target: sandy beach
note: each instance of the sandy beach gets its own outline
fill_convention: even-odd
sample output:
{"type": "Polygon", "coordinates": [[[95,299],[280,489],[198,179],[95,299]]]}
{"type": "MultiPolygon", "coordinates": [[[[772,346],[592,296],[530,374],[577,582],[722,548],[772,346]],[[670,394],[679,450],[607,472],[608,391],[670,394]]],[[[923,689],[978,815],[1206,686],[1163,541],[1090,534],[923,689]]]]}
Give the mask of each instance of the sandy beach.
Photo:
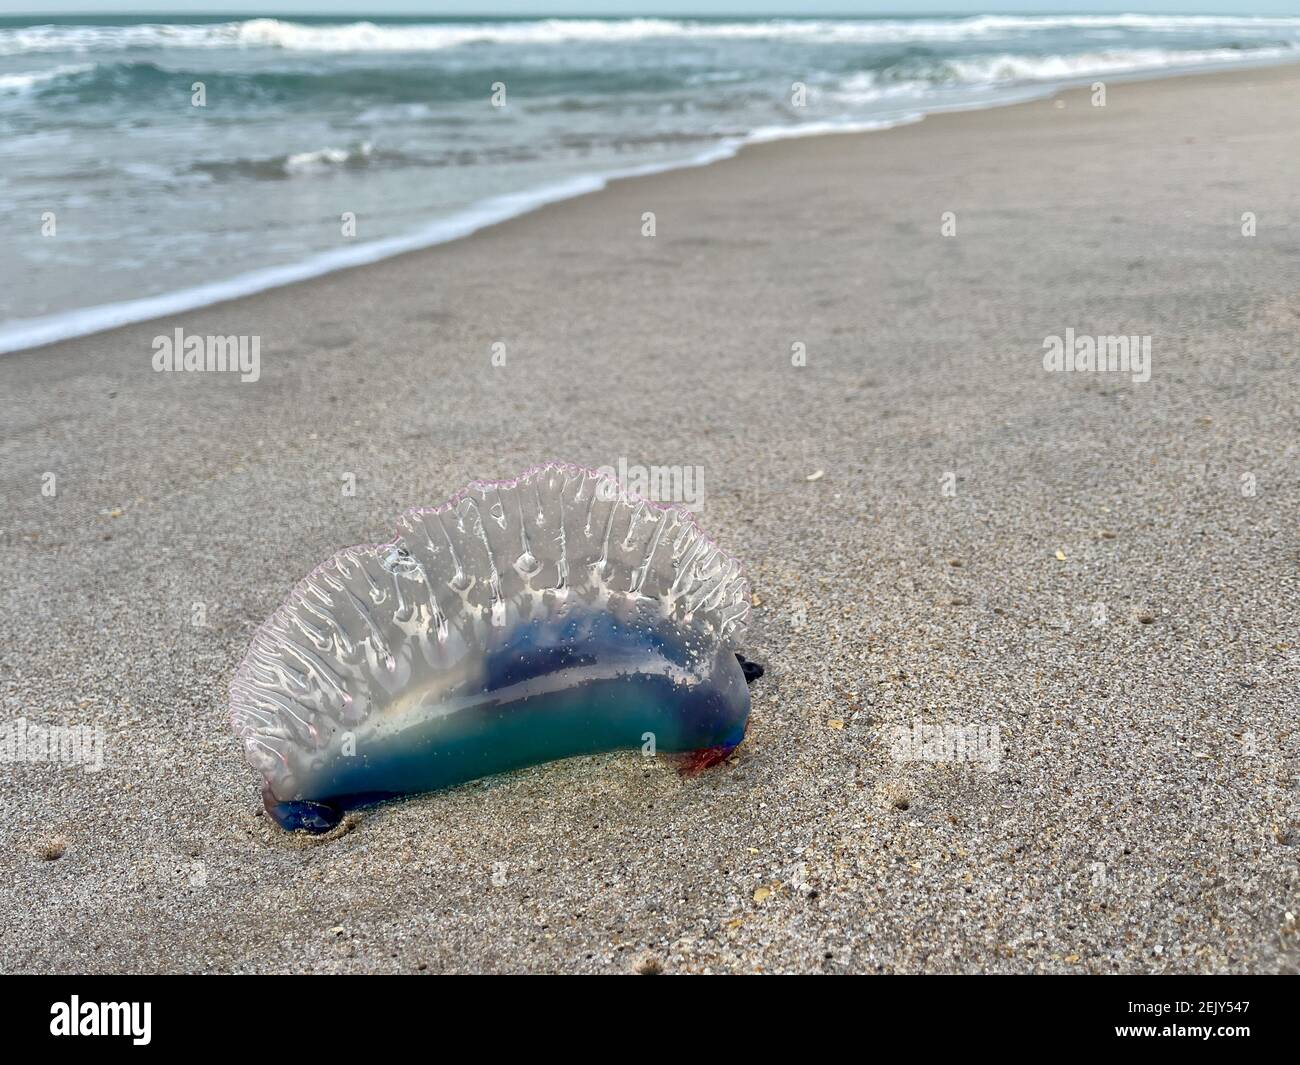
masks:
{"type": "Polygon", "coordinates": [[[1011,108],[944,115],[888,131],[766,143],[710,166],[623,181],[446,245],[171,318],[0,357],[0,637],[2,720],[103,729],[103,766],[3,764],[0,970],[7,972],[1295,972],[1300,966],[1300,803],[1298,799],[1300,337],[1300,67],[1118,83],[1097,108],[1086,87],[1011,108]],[[324,840],[289,836],[270,823],[227,717],[227,685],[257,626],[317,563],[345,545],[386,540],[405,507],[439,502],[474,478],[506,477],[547,458],[610,467],[620,461],[701,468],[700,525],[748,566],[755,606],[743,653],[763,664],[747,738],[732,762],[690,779],[635,752],[565,761],[364,812],[324,840]],[[260,336],[260,375],[154,372],[154,337],[184,333],[260,336]],[[1044,339],[1066,333],[1150,337],[1150,375],[1045,371],[1044,339]],[[900,740],[900,736],[978,735],[989,757],[930,760],[900,740]]]}

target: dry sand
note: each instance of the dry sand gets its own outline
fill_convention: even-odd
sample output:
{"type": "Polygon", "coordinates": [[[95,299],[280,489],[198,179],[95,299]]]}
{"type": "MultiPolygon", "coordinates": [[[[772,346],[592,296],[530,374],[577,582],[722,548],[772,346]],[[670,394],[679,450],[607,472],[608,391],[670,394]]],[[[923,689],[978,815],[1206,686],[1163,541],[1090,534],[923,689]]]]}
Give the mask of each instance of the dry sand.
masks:
{"type": "Polygon", "coordinates": [[[1003,110],[934,117],[906,129],[763,145],[715,166],[632,180],[446,246],[237,302],[0,359],[2,529],[0,696],[4,721],[100,725],[108,736],[104,769],[1,765],[0,966],[6,971],[908,971],[1188,972],[1296,970],[1300,820],[1297,785],[1300,244],[1300,70],[1291,68],[1110,86],[1106,108],[1091,107],[1086,89],[1003,110]],[[768,666],[737,762],[688,781],[634,753],[573,760],[366,812],[340,837],[309,844],[273,828],[226,720],[226,684],[255,627],[315,564],[343,545],[386,538],[400,510],[550,457],[601,466],[627,461],[704,467],[703,526],[749,565],[757,603],[745,652],[768,666]],[[262,380],[151,371],[151,340],[173,330],[262,336],[262,380]],[[1152,378],[1046,373],[1043,338],[1065,331],[1152,336],[1152,378]],[[998,728],[1002,763],[899,760],[894,730],[914,724],[998,728]],[[641,236],[642,212],[657,213],[657,237],[641,236]],[[956,212],[957,236],[940,236],[942,212],[956,212]]]}

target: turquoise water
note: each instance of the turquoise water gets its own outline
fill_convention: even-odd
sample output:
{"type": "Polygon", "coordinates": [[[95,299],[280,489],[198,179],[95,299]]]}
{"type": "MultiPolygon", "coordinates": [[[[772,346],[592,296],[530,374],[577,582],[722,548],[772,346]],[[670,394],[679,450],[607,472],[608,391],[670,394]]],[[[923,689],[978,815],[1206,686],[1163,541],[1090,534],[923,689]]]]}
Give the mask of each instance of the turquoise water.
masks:
{"type": "Polygon", "coordinates": [[[546,605],[538,598],[539,615],[488,630],[482,648],[469,651],[465,659],[404,639],[405,631],[389,630],[383,642],[399,663],[378,683],[344,669],[351,706],[367,708],[358,722],[312,712],[310,701],[293,699],[262,670],[261,679],[232,684],[232,698],[240,707],[240,730],[255,720],[263,728],[277,705],[296,704],[297,721],[311,721],[312,742],[282,746],[293,769],[292,783],[266,778],[263,796],[268,811],[284,828],[331,828],[343,811],[383,799],[447,788],[485,776],[574,756],[641,748],[646,755],[691,754],[720,761],[744,740],[751,705],[746,674],[729,643],[696,624],[666,620],[657,600],[641,599],[630,614],[627,600],[618,612],[553,598],[546,605]]]}
{"type": "Polygon", "coordinates": [[[1300,59],[1300,18],[1128,16],[972,17],[898,19],[670,20],[199,19],[0,20],[0,210],[6,247],[0,296],[0,351],[206,302],[447,239],[550,200],[598,187],[604,177],[722,158],[747,141],[837,129],[888,126],[941,107],[984,105],[1041,91],[1068,81],[1300,59]],[[195,83],[202,83],[203,106],[194,106],[195,83]]]}

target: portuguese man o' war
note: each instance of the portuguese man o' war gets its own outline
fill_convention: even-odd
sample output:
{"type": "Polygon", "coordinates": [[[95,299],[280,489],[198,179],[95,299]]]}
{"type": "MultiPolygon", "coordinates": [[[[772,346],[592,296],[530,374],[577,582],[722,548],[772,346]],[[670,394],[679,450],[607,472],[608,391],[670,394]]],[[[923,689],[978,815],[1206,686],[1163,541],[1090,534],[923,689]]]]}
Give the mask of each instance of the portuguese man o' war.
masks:
{"type": "Polygon", "coordinates": [[[734,652],[748,618],[751,597],[739,564],[704,535],[686,510],[639,500],[611,478],[580,467],[547,463],[506,482],[476,482],[440,507],[407,510],[391,543],[345,548],[311,573],[257,632],[231,683],[231,720],[251,763],[262,774],[265,809],[286,830],[328,831],[353,807],[460,784],[484,776],[576,755],[637,748],[679,754],[698,768],[720,761],[743,740],[750,706],[747,682],[762,670],[734,652]]]}

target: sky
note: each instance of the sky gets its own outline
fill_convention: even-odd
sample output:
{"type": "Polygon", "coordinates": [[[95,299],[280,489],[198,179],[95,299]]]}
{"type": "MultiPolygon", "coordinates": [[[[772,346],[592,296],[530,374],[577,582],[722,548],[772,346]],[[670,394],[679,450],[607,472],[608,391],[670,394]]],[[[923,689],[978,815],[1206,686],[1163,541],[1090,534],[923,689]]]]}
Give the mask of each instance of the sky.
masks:
{"type": "Polygon", "coordinates": [[[1052,0],[786,0],[445,0],[441,2],[409,0],[219,0],[0,0],[0,15],[84,13],[106,14],[128,13],[204,14],[208,13],[350,15],[499,15],[530,16],[560,14],[615,16],[713,14],[740,17],[793,14],[808,15],[827,14],[850,15],[1011,12],[1117,13],[1130,12],[1300,15],[1300,0],[1052,0]]]}

